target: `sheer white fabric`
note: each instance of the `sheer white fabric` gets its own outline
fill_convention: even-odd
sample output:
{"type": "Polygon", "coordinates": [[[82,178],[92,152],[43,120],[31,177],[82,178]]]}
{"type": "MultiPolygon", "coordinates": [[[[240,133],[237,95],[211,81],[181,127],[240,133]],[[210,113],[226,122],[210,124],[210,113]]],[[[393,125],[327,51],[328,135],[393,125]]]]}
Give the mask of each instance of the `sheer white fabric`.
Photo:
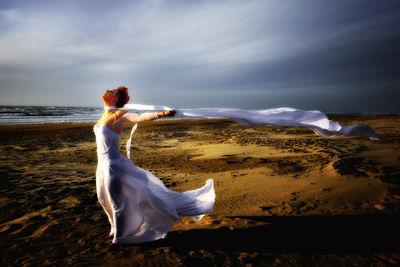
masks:
{"type": "Polygon", "coordinates": [[[110,233],[113,237],[113,243],[139,243],[157,240],[166,236],[174,221],[180,220],[179,215],[193,216],[196,221],[201,219],[204,214],[213,211],[215,196],[212,179],[207,180],[205,186],[196,190],[187,191],[182,193],[168,189],[161,181],[149,172],[136,166],[128,159],[120,154],[119,147],[120,135],[103,125],[93,127],[96,136],[98,163],[96,177],[97,196],[108,217],[111,227],[110,233]]]}
{"type": "Polygon", "coordinates": [[[360,124],[348,126],[343,126],[339,123],[328,119],[328,117],[322,112],[317,110],[309,111],[284,107],[286,108],[279,108],[263,110],[251,110],[227,108],[188,109],[180,109],[176,110],[178,115],[189,117],[212,118],[220,117],[223,118],[229,118],[245,126],[267,125],[288,126],[305,127],[310,128],[318,135],[325,137],[332,137],[337,135],[354,136],[365,136],[374,139],[380,139],[380,137],[368,124],[360,124]]]}

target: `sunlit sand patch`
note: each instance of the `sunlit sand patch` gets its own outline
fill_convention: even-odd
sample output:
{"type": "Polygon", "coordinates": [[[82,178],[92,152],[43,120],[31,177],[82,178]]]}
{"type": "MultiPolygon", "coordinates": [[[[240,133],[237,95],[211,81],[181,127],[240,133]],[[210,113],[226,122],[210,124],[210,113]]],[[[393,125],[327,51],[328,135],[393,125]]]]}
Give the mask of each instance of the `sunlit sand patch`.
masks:
{"type": "MultiPolygon", "coordinates": [[[[182,144],[175,144],[174,147],[178,146],[179,148],[188,150],[195,155],[200,155],[190,158],[194,160],[217,159],[227,157],[257,157],[262,158],[273,157],[298,156],[307,153],[290,152],[282,151],[284,150],[265,146],[251,145],[225,144],[224,143],[218,144],[203,144],[196,142],[192,142],[188,141],[182,144]]],[[[173,144],[173,139],[168,142],[173,144]]]]}

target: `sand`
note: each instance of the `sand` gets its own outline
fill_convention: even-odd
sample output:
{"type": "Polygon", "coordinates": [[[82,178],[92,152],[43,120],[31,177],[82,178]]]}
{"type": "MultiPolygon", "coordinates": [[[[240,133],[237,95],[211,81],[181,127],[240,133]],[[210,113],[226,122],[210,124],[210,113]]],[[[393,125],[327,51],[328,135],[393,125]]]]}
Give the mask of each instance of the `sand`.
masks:
{"type": "MultiPolygon", "coordinates": [[[[173,190],[182,191],[201,187],[209,177],[214,179],[216,196],[215,210],[196,224],[191,217],[182,217],[182,222],[176,222],[166,239],[145,244],[119,246],[111,245],[107,218],[97,200],[95,184],[96,150],[91,124],[61,124],[0,126],[1,175],[0,198],[0,227],[1,265],[75,265],[194,266],[236,266],[329,265],[333,266],[370,265],[383,266],[400,263],[399,227],[400,193],[400,116],[340,116],[330,118],[346,125],[363,122],[370,124],[384,139],[375,141],[360,137],[337,137],[328,139],[316,136],[310,129],[287,127],[244,127],[229,120],[157,121],[140,124],[135,134],[131,151],[132,159],[135,164],[152,172],[173,190]]],[[[129,128],[122,135],[121,149],[124,155],[129,128]]]]}

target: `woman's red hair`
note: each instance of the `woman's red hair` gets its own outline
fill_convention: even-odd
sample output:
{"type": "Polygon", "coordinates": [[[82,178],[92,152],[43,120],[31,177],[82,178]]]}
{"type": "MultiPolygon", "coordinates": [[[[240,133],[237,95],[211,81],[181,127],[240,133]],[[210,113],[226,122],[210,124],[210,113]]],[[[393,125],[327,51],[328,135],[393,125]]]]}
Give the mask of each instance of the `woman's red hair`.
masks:
{"type": "Polygon", "coordinates": [[[121,86],[117,88],[117,90],[126,91],[128,90],[128,88],[124,86],[121,86]]]}
{"type": "Polygon", "coordinates": [[[124,86],[121,86],[117,88],[118,92],[118,95],[119,99],[116,105],[118,109],[122,107],[129,101],[128,88],[124,86]]]}

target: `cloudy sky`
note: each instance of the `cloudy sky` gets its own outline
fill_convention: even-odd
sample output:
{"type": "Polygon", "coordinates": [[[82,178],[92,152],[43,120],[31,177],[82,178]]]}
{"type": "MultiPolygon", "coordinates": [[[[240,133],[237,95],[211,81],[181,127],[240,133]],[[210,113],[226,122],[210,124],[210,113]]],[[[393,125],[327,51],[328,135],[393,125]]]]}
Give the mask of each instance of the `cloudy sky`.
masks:
{"type": "Polygon", "coordinates": [[[104,90],[124,85],[130,89],[131,103],[166,105],[174,107],[233,107],[259,109],[288,106],[306,109],[317,109],[327,112],[400,112],[400,1],[357,0],[325,1],[315,0],[295,1],[193,1],[126,1],[98,0],[38,1],[0,0],[0,105],[102,106],[101,95],[104,90]]]}

